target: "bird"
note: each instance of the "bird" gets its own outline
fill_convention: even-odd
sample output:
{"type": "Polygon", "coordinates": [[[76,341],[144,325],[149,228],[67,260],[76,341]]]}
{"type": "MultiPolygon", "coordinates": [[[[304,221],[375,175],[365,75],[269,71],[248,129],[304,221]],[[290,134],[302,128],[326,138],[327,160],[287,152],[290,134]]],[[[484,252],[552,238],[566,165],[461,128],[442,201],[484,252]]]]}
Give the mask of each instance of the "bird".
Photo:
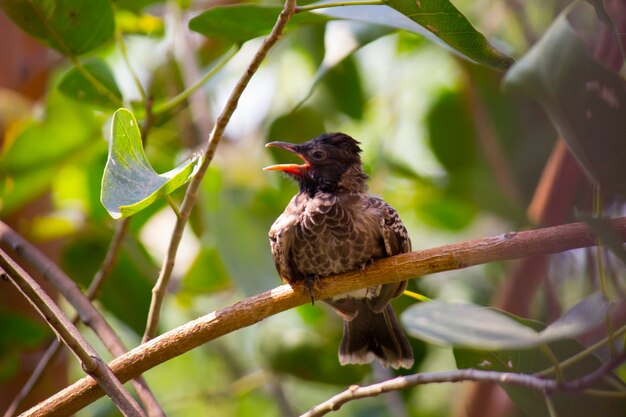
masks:
{"type": "MultiPolygon", "coordinates": [[[[411,251],[411,242],[407,231],[395,209],[381,198],[368,194],[367,181],[369,177],[363,172],[360,143],[349,135],[337,132],[322,134],[304,143],[268,142],[265,147],[281,148],[302,158],[303,164],[281,164],[264,167],[269,171],[282,171],[297,182],[299,190],[270,228],[269,235],[271,250],[279,276],[288,284],[303,282],[313,298],[311,288],[318,279],[350,271],[362,270],[375,260],[411,251]]],[[[338,354],[340,364],[365,364],[378,360],[384,367],[411,368],[414,361],[412,349],[389,302],[404,292],[407,281],[370,287],[323,300],[344,320],[343,335],[338,354]]]]}

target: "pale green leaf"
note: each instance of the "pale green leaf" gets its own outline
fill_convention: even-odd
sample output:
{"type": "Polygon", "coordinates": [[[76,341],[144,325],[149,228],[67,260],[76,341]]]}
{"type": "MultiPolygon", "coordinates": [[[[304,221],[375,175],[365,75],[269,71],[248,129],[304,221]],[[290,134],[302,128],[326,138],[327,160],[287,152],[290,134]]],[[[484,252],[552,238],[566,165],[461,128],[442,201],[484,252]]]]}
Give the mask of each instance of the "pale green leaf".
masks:
{"type": "Polygon", "coordinates": [[[115,112],[113,118],[111,140],[109,147],[109,154],[102,181],[101,202],[113,218],[128,217],[147,207],[156,200],[171,193],[190,179],[196,172],[202,162],[202,157],[196,155],[172,170],[159,175],[151,166],[143,149],[139,127],[133,114],[128,110],[122,108],[115,112]]]}

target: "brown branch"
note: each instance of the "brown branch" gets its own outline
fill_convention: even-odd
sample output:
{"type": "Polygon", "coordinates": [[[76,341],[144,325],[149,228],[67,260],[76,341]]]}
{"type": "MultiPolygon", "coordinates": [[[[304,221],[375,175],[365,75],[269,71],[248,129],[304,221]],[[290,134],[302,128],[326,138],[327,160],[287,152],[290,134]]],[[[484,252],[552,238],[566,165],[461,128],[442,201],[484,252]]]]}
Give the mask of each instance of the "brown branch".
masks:
{"type": "Polygon", "coordinates": [[[591,373],[578,379],[561,383],[552,379],[544,379],[532,375],[506,372],[487,371],[474,369],[467,369],[417,374],[399,377],[367,386],[354,385],[324,402],[314,407],[299,417],[319,417],[340,409],[345,403],[362,398],[378,396],[383,393],[405,389],[420,385],[434,383],[456,383],[469,381],[497,383],[525,387],[542,392],[547,396],[557,390],[576,392],[588,388],[596,381],[609,373],[625,360],[626,356],[623,354],[607,362],[591,373]]]}
{"type": "Polygon", "coordinates": [[[54,302],[28,274],[7,255],[4,251],[0,250],[0,275],[6,275],[12,283],[28,300],[45,319],[58,336],[78,358],[84,371],[94,379],[102,389],[113,401],[124,416],[135,417],[145,417],[144,412],[123,386],[111,370],[99,357],[96,352],[54,302]]]}
{"type": "Polygon", "coordinates": [[[197,199],[197,193],[201,182],[211,162],[228,123],[238,104],[240,98],[247,85],[272,47],[281,37],[284,29],[291,17],[295,12],[296,0],[285,0],[284,7],[277,20],[271,32],[265,39],[244,73],[235,86],[221,113],[218,117],[209,137],[207,147],[204,152],[204,159],[197,173],[190,182],[180,209],[180,213],[172,233],[168,250],[163,262],[159,277],[152,291],[153,294],[143,342],[148,341],[156,335],[159,321],[161,308],[165,297],[173,268],[177,251],[185,226],[197,199]]]}
{"type": "MultiPolygon", "coordinates": [[[[52,283],[77,311],[78,315],[72,320],[72,324],[76,324],[79,318],[94,331],[103,342],[108,351],[115,356],[121,356],[128,350],[120,338],[90,301],[94,299],[103,283],[110,274],[118,256],[120,247],[128,226],[128,220],[126,219],[118,223],[114,236],[101,267],[95,275],[86,295],[81,292],[72,279],[65,274],[56,264],[49,259],[38,249],[23,238],[4,223],[0,221],[0,244],[10,249],[31,265],[47,280],[52,283]]],[[[6,417],[10,416],[14,413],[20,402],[32,388],[46,368],[46,362],[50,362],[59,350],[61,344],[57,339],[48,348],[44,356],[25,385],[4,415],[6,417]]],[[[149,415],[153,417],[161,417],[165,415],[143,378],[139,377],[131,382],[141,401],[145,406],[149,415]]]]}
{"type": "MultiPolygon", "coordinates": [[[[594,246],[597,238],[583,222],[501,235],[403,254],[379,260],[361,272],[352,272],[322,279],[314,290],[315,298],[322,299],[370,286],[410,279],[418,276],[492,262],[517,259],[540,254],[556,253],[583,247],[594,246]]],[[[306,303],[311,299],[300,283],[292,286],[284,285],[249,298],[180,326],[152,340],[113,360],[110,365],[120,380],[125,381],[205,343],[241,328],[249,326],[273,315],[306,303]]],[[[72,414],[103,395],[91,378],[84,378],[29,410],[22,416],[58,416],[72,414]]],[[[622,239],[626,241],[626,216],[612,221],[613,226],[622,239]]]]}

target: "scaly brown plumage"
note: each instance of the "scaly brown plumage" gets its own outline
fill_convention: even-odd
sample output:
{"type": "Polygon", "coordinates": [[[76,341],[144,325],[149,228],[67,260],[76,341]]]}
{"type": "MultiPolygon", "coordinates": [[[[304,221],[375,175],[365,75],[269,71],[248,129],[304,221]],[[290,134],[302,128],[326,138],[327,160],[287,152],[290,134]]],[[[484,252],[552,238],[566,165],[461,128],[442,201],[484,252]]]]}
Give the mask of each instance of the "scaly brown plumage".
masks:
{"type": "MultiPolygon", "coordinates": [[[[302,281],[310,287],[316,279],[363,268],[374,260],[410,251],[411,245],[408,234],[395,209],[381,199],[367,194],[367,175],[363,174],[358,142],[345,133],[328,133],[301,144],[270,142],[267,146],[283,148],[301,157],[304,161],[303,165],[287,164],[269,166],[265,170],[279,170],[288,174],[299,183],[299,191],[273,225],[269,233],[272,252],[279,275],[287,283],[302,281]]],[[[406,286],[406,282],[371,287],[325,300],[344,320],[344,335],[339,351],[340,363],[367,363],[376,358],[386,366],[411,368],[413,361],[412,350],[388,301],[402,293],[406,286]]]]}

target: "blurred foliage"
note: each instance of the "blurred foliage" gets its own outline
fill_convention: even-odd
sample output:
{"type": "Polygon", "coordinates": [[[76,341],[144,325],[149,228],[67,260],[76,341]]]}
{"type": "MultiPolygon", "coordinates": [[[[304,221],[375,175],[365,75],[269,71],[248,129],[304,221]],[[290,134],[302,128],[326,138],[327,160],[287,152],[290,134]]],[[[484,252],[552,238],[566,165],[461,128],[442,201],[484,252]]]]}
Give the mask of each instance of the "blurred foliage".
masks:
{"type": "MultiPolygon", "coordinates": [[[[527,2],[513,10],[505,0],[420,1],[319,9],[297,14],[244,93],[203,183],[180,249],[161,324],[162,331],[280,284],[269,250],[267,230],[297,190],[295,184],[282,177],[260,171],[271,160],[285,161],[286,153],[262,148],[265,142],[276,140],[302,142],[326,131],[345,131],[361,141],[371,192],[380,195],[396,207],[411,233],[414,250],[528,227],[527,209],[559,132],[590,177],[608,189],[622,191],[626,171],[624,74],[601,63],[587,45],[604,29],[608,45],[618,21],[599,0],[593,3],[607,27],[585,5],[559,13],[565,1],[527,2]]],[[[173,205],[180,205],[192,166],[187,158],[202,146],[234,83],[282,9],[278,1],[244,2],[213,6],[189,0],[0,1],[0,7],[15,24],[64,56],[53,64],[44,98],[20,107],[14,97],[0,94],[0,215],[28,239],[58,246],[61,267],[85,289],[100,266],[117,225],[100,202],[101,189],[115,195],[113,207],[137,203],[113,273],[96,301],[131,346],[143,332],[152,289],[171,235],[173,205]],[[234,43],[242,49],[192,96],[188,88],[222,59],[234,43]],[[108,160],[119,181],[103,180],[109,142],[115,144],[108,160]],[[158,173],[177,169],[187,167],[173,187],[158,173]],[[182,91],[185,99],[163,112],[157,110],[182,91]]],[[[342,321],[320,303],[294,309],[208,344],[146,373],[147,380],[169,415],[274,416],[302,412],[352,384],[368,384],[385,377],[455,366],[450,356],[441,364],[439,349],[412,337],[416,361],[413,370],[396,372],[365,366],[340,367],[337,358],[342,321]]],[[[411,281],[408,288],[426,295],[486,304],[506,281],[506,269],[498,263],[411,281]]],[[[551,281],[535,296],[542,307],[532,314],[547,322],[546,309],[576,305],[599,286],[590,266],[576,256],[576,262],[551,265],[551,281]]],[[[47,334],[42,325],[1,308],[0,316],[0,382],[18,373],[21,353],[38,347],[47,334]]],[[[522,349],[453,349],[456,366],[534,373],[551,365],[537,347],[522,349]]],[[[401,392],[399,404],[412,416],[452,415],[454,387],[430,395],[427,386],[401,392]]],[[[608,416],[624,400],[563,394],[554,399],[559,415],[579,415],[596,409],[608,416]]],[[[337,416],[392,416],[383,397],[347,404],[337,416]]],[[[531,391],[504,386],[513,401],[528,415],[546,415],[543,397],[531,391]]],[[[622,268],[623,248],[603,222],[589,222],[616,256],[609,260],[622,268]]],[[[585,348],[569,338],[548,343],[559,361],[585,348]]],[[[606,358],[591,354],[567,370],[567,377],[583,375],[606,358]]],[[[455,323],[468,331],[497,323],[465,312],[455,323]]],[[[81,411],[81,416],[116,415],[116,409],[105,399],[81,411]]],[[[410,296],[394,300],[395,311],[414,311],[414,320],[425,317],[410,296]]],[[[543,325],[513,317],[516,325],[541,331],[543,325]]],[[[623,269],[614,268],[616,294],[623,289],[623,269]]],[[[21,65],[15,57],[7,56],[3,66],[21,65]]],[[[610,387],[623,390],[621,380],[610,387]]],[[[455,311],[442,306],[441,315],[455,311]]],[[[432,317],[427,325],[442,324],[432,317]]],[[[617,203],[613,213],[624,213],[617,203]]]]}

